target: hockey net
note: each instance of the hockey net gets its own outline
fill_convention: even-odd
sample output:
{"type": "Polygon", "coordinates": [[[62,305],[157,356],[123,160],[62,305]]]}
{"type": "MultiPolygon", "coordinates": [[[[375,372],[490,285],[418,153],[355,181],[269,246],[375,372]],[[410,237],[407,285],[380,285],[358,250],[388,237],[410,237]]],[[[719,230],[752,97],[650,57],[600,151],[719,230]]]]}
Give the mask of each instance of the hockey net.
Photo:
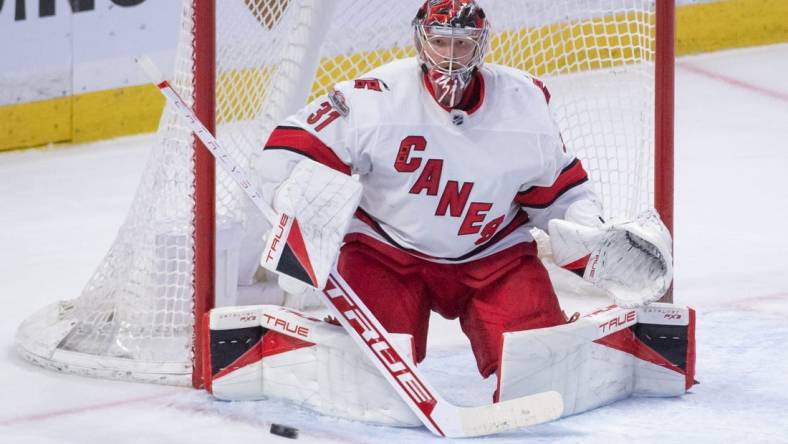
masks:
{"type": "MultiPolygon", "coordinates": [[[[188,385],[191,381],[194,334],[194,183],[193,138],[175,113],[166,109],[143,177],[129,213],[113,245],[79,297],[44,308],[21,324],[17,337],[18,349],[25,358],[49,368],[96,376],[188,385]]],[[[523,69],[543,79],[552,93],[552,105],[566,143],[583,160],[609,215],[631,216],[654,204],[656,7],[657,0],[481,0],[493,27],[488,61],[523,69]]],[[[307,100],[328,91],[336,81],[350,79],[393,59],[414,56],[410,23],[422,0],[224,0],[216,2],[216,118],[218,139],[254,177],[257,155],[277,121],[304,105],[307,100]]],[[[231,296],[239,286],[252,285],[254,272],[240,266],[262,249],[262,221],[241,192],[223,172],[216,171],[216,292],[231,296]]],[[[173,85],[187,101],[194,98],[193,1],[185,0],[173,85]]]]}

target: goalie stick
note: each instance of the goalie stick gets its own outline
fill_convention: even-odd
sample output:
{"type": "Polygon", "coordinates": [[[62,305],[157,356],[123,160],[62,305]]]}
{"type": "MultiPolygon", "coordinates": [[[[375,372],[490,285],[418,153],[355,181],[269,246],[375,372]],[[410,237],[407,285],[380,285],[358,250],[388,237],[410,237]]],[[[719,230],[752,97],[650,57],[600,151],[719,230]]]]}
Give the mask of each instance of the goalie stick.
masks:
{"type": "MultiPolygon", "coordinates": [[[[320,293],[328,309],[383,375],[403,400],[430,431],[439,436],[460,438],[494,434],[550,421],[560,417],[563,411],[563,399],[557,391],[548,391],[506,401],[474,407],[465,407],[454,405],[441,396],[428,382],[414,364],[407,361],[391,341],[390,335],[340,275],[334,263],[325,287],[320,293]]],[[[168,101],[184,119],[191,130],[203,143],[220,164],[242,188],[262,213],[276,226],[287,218],[289,231],[298,235],[299,228],[292,217],[277,214],[256,190],[244,171],[199,120],[190,108],[163,77],[149,58],[140,56],[137,60],[168,101]]]]}

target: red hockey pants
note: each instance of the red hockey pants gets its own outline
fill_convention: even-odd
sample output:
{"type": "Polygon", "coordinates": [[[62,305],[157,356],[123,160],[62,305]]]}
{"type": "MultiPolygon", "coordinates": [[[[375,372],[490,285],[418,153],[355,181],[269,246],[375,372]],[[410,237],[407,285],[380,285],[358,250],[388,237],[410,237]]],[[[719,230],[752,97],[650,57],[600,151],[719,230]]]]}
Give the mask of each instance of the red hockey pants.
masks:
{"type": "Polygon", "coordinates": [[[478,368],[484,378],[496,372],[502,344],[502,333],[563,324],[565,320],[546,270],[536,255],[534,244],[520,244],[476,261],[458,264],[441,264],[418,258],[405,252],[362,235],[342,246],[338,265],[340,273],[387,330],[394,333],[407,333],[413,336],[415,344],[415,357],[418,363],[425,358],[430,311],[434,311],[448,319],[459,318],[462,330],[470,341],[478,368]]]}

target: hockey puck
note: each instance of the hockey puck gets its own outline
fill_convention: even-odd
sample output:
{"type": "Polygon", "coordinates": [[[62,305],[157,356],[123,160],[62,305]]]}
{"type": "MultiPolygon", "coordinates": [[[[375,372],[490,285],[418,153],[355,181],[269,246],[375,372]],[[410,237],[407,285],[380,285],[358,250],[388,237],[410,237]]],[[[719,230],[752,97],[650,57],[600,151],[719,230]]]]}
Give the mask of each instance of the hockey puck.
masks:
{"type": "Polygon", "coordinates": [[[270,433],[276,435],[292,439],[298,439],[298,429],[296,428],[274,423],[272,423],[270,429],[270,433]]]}

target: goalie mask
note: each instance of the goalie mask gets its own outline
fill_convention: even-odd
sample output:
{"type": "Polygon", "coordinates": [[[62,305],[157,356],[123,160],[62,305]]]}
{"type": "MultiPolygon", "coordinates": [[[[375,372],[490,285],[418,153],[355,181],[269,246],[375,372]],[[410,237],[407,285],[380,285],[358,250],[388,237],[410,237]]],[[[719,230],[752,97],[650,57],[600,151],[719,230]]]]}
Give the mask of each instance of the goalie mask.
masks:
{"type": "Polygon", "coordinates": [[[452,108],[460,102],[476,70],[482,65],[487,46],[489,24],[481,7],[473,0],[427,0],[419,10],[413,22],[415,34],[415,44],[419,61],[433,88],[436,100],[444,106],[452,108]]]}

